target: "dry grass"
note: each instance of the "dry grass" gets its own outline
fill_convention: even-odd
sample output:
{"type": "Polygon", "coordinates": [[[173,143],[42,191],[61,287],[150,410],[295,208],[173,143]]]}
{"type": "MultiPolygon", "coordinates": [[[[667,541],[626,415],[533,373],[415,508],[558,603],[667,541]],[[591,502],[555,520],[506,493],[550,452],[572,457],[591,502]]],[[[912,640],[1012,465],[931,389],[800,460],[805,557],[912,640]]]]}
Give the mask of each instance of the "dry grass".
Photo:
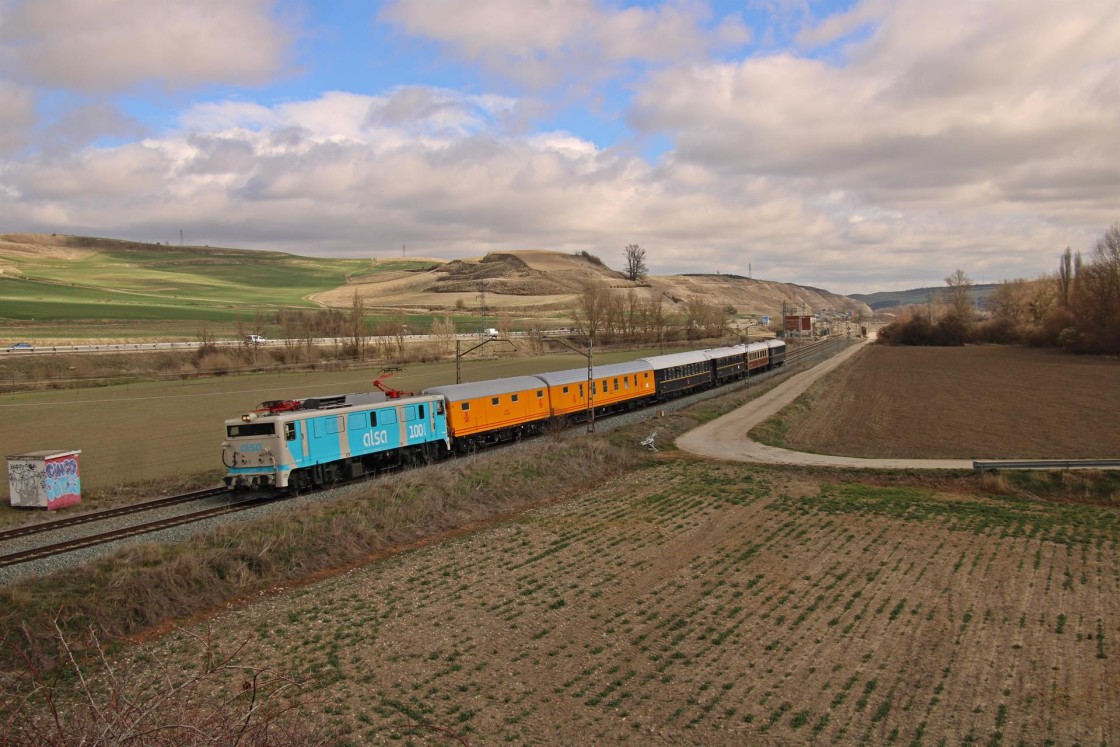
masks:
{"type": "Polygon", "coordinates": [[[227,526],[175,546],[144,544],[131,546],[101,560],[45,578],[14,583],[0,590],[0,629],[20,633],[18,648],[39,663],[58,660],[57,639],[49,632],[56,617],[66,636],[79,637],[91,630],[113,637],[126,636],[278,583],[297,581],[312,574],[364,562],[393,547],[495,518],[578,491],[634,466],[641,457],[636,449],[621,448],[599,439],[538,440],[532,449],[504,450],[409,472],[349,489],[343,500],[306,506],[253,523],[227,526]]]}
{"type": "Polygon", "coordinates": [[[218,744],[252,747],[310,747],[334,743],[332,735],[305,718],[306,709],[315,705],[308,696],[309,680],[244,664],[239,658],[241,644],[224,651],[209,629],[202,635],[184,632],[197,656],[190,668],[147,657],[129,662],[112,661],[106,647],[95,641],[93,655],[83,662],[71,654],[68,639],[58,630],[59,648],[67,654],[63,670],[52,674],[42,671],[29,659],[3,684],[0,713],[5,729],[0,741],[6,747],[47,747],[82,744],[141,745],[152,747],[187,747],[218,744]]]}

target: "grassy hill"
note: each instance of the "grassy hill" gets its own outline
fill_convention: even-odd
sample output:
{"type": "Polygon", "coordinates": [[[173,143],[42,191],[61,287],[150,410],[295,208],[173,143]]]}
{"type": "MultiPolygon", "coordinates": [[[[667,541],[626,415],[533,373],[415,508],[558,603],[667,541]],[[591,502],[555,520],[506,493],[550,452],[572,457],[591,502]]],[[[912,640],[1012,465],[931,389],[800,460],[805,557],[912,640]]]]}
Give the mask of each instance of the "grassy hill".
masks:
{"type": "Polygon", "coordinates": [[[216,309],[314,305],[306,296],[346,283],[349,276],[372,271],[368,260],[317,259],[281,253],[204,247],[174,247],[81,237],[0,235],[0,317],[24,319],[35,302],[54,304],[55,311],[41,316],[58,318],[138,316],[138,309],[151,307],[150,318],[164,318],[170,308],[216,309]],[[77,313],[65,309],[68,305],[81,308],[77,313]],[[133,306],[133,311],[121,311],[120,306],[133,306]]]}
{"type": "Polygon", "coordinates": [[[151,244],[90,237],[28,234],[0,234],[0,316],[13,338],[89,338],[194,337],[202,325],[223,336],[260,314],[271,315],[280,308],[351,308],[356,293],[371,316],[400,318],[403,314],[420,324],[438,314],[475,315],[484,304],[488,315],[502,314],[525,322],[542,317],[563,320],[587,282],[601,283],[617,295],[635,294],[639,299],[660,298],[670,313],[693,297],[736,310],[739,315],[778,315],[782,307],[867,313],[864,304],[819,289],[729,275],[652,276],[638,284],[592,255],[544,251],[500,252],[473,259],[450,261],[420,258],[344,259],[314,258],[279,252],[151,244]]]}
{"type": "Polygon", "coordinates": [[[353,278],[361,278],[392,270],[397,264],[409,267],[428,266],[414,261],[373,265],[369,260],[309,258],[285,253],[209,247],[168,246],[88,237],[12,234],[0,236],[0,317],[16,336],[44,334],[44,325],[55,325],[55,332],[46,331],[47,336],[91,337],[148,334],[157,322],[162,333],[192,336],[200,324],[211,324],[225,331],[259,313],[275,311],[278,307],[319,308],[311,295],[347,284],[353,278]]]}

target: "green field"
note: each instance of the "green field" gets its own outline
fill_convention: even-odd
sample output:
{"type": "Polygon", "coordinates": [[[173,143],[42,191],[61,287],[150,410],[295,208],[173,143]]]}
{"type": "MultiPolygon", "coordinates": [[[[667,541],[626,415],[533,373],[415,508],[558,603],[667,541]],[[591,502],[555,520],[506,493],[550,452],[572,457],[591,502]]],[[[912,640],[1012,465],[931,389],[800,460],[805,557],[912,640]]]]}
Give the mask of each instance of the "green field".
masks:
{"type": "Polygon", "coordinates": [[[65,246],[73,252],[67,256],[5,252],[4,242],[0,242],[0,265],[13,268],[0,278],[0,319],[16,322],[67,322],[91,320],[197,322],[229,323],[249,318],[256,312],[281,308],[317,308],[308,296],[345,285],[348,279],[427,266],[414,261],[382,262],[372,266],[370,259],[333,259],[305,257],[276,252],[149,245],[73,237],[65,246]]]}

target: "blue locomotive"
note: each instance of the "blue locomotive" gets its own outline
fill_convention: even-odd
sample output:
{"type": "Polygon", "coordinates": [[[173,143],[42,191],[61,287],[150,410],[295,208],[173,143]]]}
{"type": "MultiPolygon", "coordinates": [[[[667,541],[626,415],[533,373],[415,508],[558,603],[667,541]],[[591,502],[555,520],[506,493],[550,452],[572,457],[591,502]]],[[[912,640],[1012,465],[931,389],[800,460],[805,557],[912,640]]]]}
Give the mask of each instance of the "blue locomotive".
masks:
{"type": "Polygon", "coordinates": [[[439,458],[448,452],[450,445],[443,397],[426,395],[391,398],[378,392],[267,402],[242,417],[225,421],[227,438],[223,445],[223,462],[227,469],[225,484],[232,488],[274,487],[294,491],[328,485],[410,463],[439,458]]]}

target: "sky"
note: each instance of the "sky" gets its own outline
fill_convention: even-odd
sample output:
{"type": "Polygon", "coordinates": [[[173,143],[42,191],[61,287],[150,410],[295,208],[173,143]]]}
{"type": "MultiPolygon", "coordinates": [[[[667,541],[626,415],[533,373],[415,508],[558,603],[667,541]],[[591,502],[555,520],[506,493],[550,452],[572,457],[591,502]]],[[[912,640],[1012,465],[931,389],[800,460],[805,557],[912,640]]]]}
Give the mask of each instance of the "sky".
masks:
{"type": "Polygon", "coordinates": [[[1053,272],[1065,247],[1086,253],[1120,216],[1120,2],[1113,0],[679,0],[642,2],[569,0],[0,0],[0,233],[41,232],[282,251],[326,257],[468,257],[508,250],[586,251],[621,269],[626,245],[640,244],[652,274],[721,272],[854,293],[939,285],[959,267],[975,282],[995,282],[1053,272]]]}

